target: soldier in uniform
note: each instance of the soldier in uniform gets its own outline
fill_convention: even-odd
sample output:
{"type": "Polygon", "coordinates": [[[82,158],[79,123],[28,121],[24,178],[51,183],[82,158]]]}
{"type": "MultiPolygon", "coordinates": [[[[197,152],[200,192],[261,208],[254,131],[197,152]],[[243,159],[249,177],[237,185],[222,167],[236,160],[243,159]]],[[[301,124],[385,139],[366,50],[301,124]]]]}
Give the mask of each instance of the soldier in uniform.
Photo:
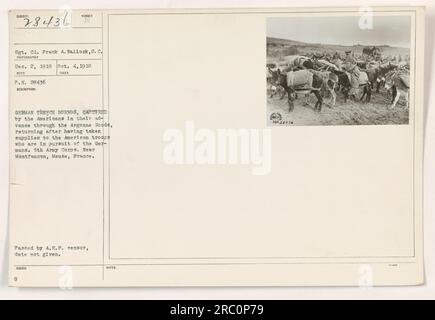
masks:
{"type": "Polygon", "coordinates": [[[345,62],[351,63],[352,64],[356,64],[356,62],[352,54],[352,51],[345,51],[346,56],[345,58],[345,62]]]}
{"type": "Polygon", "coordinates": [[[346,71],[351,72],[355,67],[357,63],[352,54],[352,51],[345,51],[346,56],[345,59],[344,63],[344,67],[346,71]]]}

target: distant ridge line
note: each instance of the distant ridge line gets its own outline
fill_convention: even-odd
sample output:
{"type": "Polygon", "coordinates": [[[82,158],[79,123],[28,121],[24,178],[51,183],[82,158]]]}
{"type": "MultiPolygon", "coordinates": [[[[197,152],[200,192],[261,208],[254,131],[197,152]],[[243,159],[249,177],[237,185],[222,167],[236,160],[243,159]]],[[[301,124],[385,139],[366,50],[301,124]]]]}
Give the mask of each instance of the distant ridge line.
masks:
{"type": "Polygon", "coordinates": [[[404,47],[393,46],[385,44],[383,45],[365,45],[361,44],[347,45],[338,44],[322,43],[312,43],[299,41],[295,40],[280,38],[267,36],[267,42],[272,41],[278,42],[282,42],[286,43],[290,45],[313,46],[330,46],[348,48],[354,47],[358,48],[367,47],[372,47],[374,46],[380,48],[388,48],[406,50],[410,50],[410,48],[404,47]]]}

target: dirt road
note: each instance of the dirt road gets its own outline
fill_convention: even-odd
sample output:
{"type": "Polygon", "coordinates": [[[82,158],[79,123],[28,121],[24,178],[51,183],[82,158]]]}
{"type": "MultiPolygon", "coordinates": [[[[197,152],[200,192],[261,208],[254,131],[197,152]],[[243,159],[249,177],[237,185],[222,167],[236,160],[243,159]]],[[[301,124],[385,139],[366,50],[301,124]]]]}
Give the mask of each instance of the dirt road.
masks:
{"type": "MultiPolygon", "coordinates": [[[[268,97],[268,125],[365,125],[382,124],[386,125],[391,124],[408,124],[409,120],[409,111],[405,105],[405,100],[401,98],[395,109],[389,109],[391,98],[385,91],[378,93],[372,92],[372,98],[370,103],[360,102],[349,99],[345,105],[342,93],[338,93],[337,98],[336,107],[330,108],[325,102],[321,112],[314,112],[315,97],[311,94],[310,101],[310,105],[304,105],[304,97],[299,97],[295,102],[295,107],[293,112],[288,111],[287,96],[282,101],[278,95],[273,98],[268,97]],[[273,113],[281,115],[281,122],[277,123],[273,123],[270,119],[273,113]]],[[[328,102],[329,98],[324,100],[328,102]]]]}

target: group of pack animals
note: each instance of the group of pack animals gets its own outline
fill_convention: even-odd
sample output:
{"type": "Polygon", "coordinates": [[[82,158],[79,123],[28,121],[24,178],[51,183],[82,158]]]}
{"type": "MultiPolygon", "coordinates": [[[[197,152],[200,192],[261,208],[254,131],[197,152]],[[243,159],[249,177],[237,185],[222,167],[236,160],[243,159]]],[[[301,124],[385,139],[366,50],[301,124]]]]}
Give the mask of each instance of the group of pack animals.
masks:
{"type": "MultiPolygon", "coordinates": [[[[339,54],[318,56],[314,54],[310,57],[299,55],[287,56],[284,61],[267,63],[267,80],[271,98],[280,91],[282,100],[287,94],[290,113],[294,108],[294,100],[300,95],[305,95],[305,104],[309,103],[310,94],[313,93],[317,99],[313,110],[321,112],[325,94],[329,94],[331,98],[327,104],[332,108],[336,105],[337,92],[341,92],[344,96],[345,103],[350,98],[357,100],[357,95],[361,93],[360,101],[370,102],[373,90],[379,93],[382,86],[392,97],[390,108],[394,108],[399,100],[400,96],[404,96],[408,108],[409,80],[409,67],[408,63],[385,61],[389,59],[381,59],[381,54],[378,48],[363,48],[363,52],[359,59],[342,59],[339,54]]],[[[348,58],[350,57],[349,52],[345,52],[348,58]]]]}

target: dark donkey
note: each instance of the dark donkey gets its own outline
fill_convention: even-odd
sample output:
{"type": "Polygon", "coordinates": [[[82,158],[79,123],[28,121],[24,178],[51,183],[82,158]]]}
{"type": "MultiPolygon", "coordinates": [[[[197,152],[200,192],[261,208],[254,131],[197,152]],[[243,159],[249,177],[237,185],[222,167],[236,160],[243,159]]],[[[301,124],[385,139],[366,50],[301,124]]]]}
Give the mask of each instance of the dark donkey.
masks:
{"type": "Polygon", "coordinates": [[[365,54],[371,56],[375,56],[380,54],[381,52],[380,48],[374,46],[372,47],[367,47],[363,48],[363,54],[365,54]]]}
{"type": "Polygon", "coordinates": [[[349,97],[349,93],[351,88],[351,84],[349,76],[343,71],[333,71],[338,77],[338,91],[341,91],[344,95],[344,99],[345,103],[346,103],[349,97]]]}
{"type": "Polygon", "coordinates": [[[285,92],[288,96],[289,111],[294,111],[294,101],[297,94],[305,94],[307,98],[310,93],[314,93],[317,99],[317,101],[314,107],[314,111],[320,112],[322,108],[323,99],[320,93],[320,89],[322,88],[323,84],[323,79],[308,70],[300,70],[296,71],[292,71],[285,73],[277,72],[277,84],[284,88],[285,92]]]}
{"type": "MultiPolygon", "coordinates": [[[[356,93],[354,92],[351,94],[352,89],[359,89],[357,88],[353,88],[351,79],[352,75],[347,73],[343,71],[333,71],[338,77],[338,90],[344,94],[344,102],[346,103],[350,96],[356,99],[356,93]]],[[[366,97],[366,102],[370,102],[371,96],[371,89],[367,73],[363,73],[367,79],[366,83],[355,84],[363,89],[363,94],[360,99],[361,102],[366,97]]]]}
{"type": "Polygon", "coordinates": [[[365,69],[361,69],[361,71],[365,71],[367,73],[371,86],[372,90],[376,84],[376,93],[379,93],[380,88],[384,86],[385,80],[385,75],[391,71],[397,69],[397,66],[394,65],[390,63],[373,68],[365,69]]]}

